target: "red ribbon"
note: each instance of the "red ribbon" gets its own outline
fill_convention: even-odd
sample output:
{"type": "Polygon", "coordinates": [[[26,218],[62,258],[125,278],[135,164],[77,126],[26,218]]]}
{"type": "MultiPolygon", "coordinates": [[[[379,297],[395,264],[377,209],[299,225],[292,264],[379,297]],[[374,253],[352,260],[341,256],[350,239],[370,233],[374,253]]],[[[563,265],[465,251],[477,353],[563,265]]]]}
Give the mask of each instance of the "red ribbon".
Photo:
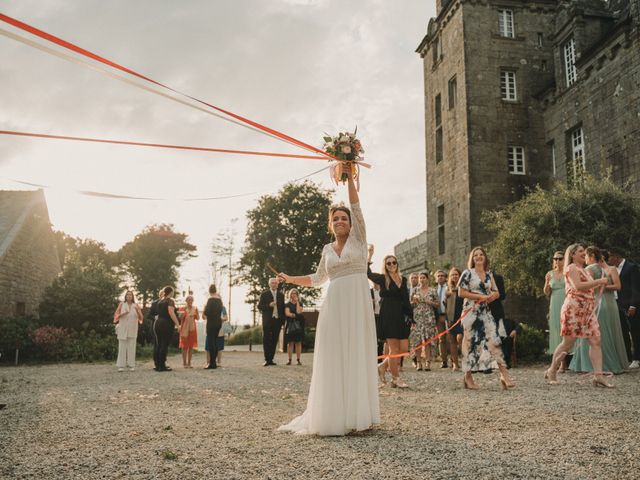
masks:
{"type": "Polygon", "coordinates": [[[0,13],[0,20],[13,26],[57,45],[131,75],[190,99],[256,128],[262,131],[305,149],[322,155],[325,158],[333,160],[339,160],[338,159],[317,148],[296,139],[276,130],[251,120],[182,92],[134,71],[62,39],[4,14],[0,13]]]}
{"type": "Polygon", "coordinates": [[[462,313],[461,317],[453,324],[445,330],[430,338],[425,341],[421,344],[413,348],[411,351],[397,354],[393,354],[381,355],[376,358],[378,359],[395,358],[399,358],[411,355],[423,347],[432,343],[445,335],[452,329],[461,322],[466,315],[473,309],[473,306],[462,313]]]}
{"type": "Polygon", "coordinates": [[[88,137],[63,136],[26,132],[8,131],[0,130],[0,134],[50,139],[79,141],[84,142],[106,143],[112,144],[151,147],[186,150],[203,151],[208,152],[237,154],[294,158],[321,160],[327,160],[323,157],[310,155],[302,155],[281,153],[224,149],[220,149],[205,147],[198,147],[178,145],[149,143],[117,140],[92,138],[88,137]]]}

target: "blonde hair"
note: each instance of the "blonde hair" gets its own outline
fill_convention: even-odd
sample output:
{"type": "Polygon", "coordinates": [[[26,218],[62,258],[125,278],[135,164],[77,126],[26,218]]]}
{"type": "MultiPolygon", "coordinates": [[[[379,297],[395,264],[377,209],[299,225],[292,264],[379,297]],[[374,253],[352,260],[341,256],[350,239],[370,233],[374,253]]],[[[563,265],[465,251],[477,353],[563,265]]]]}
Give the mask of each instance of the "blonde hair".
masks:
{"type": "Polygon", "coordinates": [[[453,272],[457,272],[460,277],[462,273],[457,267],[452,267],[449,271],[447,281],[448,286],[451,288],[454,288],[458,285],[452,285],[451,282],[453,272]]]}
{"type": "Polygon", "coordinates": [[[287,293],[288,302],[289,301],[291,301],[291,296],[292,294],[296,294],[298,297],[298,301],[299,299],[299,293],[297,289],[295,288],[291,288],[287,293]]]}
{"type": "Polygon", "coordinates": [[[570,266],[573,262],[573,256],[577,250],[579,248],[583,246],[583,245],[579,243],[575,243],[568,246],[566,250],[564,256],[564,267],[565,269],[570,266]]]}
{"type": "Polygon", "coordinates": [[[402,279],[402,276],[397,258],[395,255],[387,255],[383,258],[382,265],[382,271],[384,272],[385,278],[385,284],[387,289],[388,289],[391,281],[391,278],[387,268],[386,263],[389,258],[391,258],[395,260],[397,265],[397,273],[402,279]]]}
{"type": "Polygon", "coordinates": [[[475,263],[473,259],[474,253],[479,250],[484,254],[485,258],[485,262],[484,267],[487,272],[489,269],[489,258],[484,247],[480,246],[475,246],[471,251],[468,259],[468,263],[467,265],[469,269],[475,268],[475,263]]]}

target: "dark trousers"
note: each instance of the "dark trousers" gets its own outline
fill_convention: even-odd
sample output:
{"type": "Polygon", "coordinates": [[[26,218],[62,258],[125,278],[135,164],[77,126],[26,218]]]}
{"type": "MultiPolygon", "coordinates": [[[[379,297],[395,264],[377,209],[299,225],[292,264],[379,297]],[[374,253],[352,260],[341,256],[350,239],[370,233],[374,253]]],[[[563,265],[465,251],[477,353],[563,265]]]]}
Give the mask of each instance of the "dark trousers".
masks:
{"type": "Polygon", "coordinates": [[[282,324],[280,320],[273,317],[267,320],[263,319],[263,343],[264,357],[267,362],[272,362],[274,357],[282,324]]]}
{"type": "Polygon", "coordinates": [[[640,316],[639,318],[640,313],[636,312],[634,316],[629,319],[629,324],[630,332],[632,340],[633,348],[633,360],[640,361],[640,316]]]}
{"type": "Polygon", "coordinates": [[[154,334],[155,338],[154,351],[154,363],[156,368],[163,368],[166,366],[166,362],[169,345],[173,335],[174,329],[174,324],[170,319],[158,318],[154,323],[154,334]]]}
{"type": "Polygon", "coordinates": [[[207,341],[207,349],[210,355],[210,360],[209,367],[217,367],[217,355],[218,351],[217,344],[217,340],[221,326],[221,325],[211,327],[206,329],[207,341]]]}
{"type": "Polygon", "coordinates": [[[502,343],[501,344],[502,351],[503,353],[504,359],[507,365],[507,368],[511,368],[511,360],[513,349],[513,337],[509,336],[505,338],[501,338],[502,343]]]}
{"type": "Polygon", "coordinates": [[[630,332],[630,323],[626,313],[623,309],[619,308],[619,313],[622,332],[623,337],[626,351],[628,360],[631,361],[632,359],[631,341],[630,332]]]}

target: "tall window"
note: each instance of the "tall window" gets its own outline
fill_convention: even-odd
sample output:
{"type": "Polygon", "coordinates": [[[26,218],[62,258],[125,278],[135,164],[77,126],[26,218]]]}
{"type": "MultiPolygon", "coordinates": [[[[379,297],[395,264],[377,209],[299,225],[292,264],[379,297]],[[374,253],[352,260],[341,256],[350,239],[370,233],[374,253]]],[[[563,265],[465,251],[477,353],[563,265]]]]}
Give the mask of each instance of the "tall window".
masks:
{"type": "Polygon", "coordinates": [[[456,104],[457,98],[457,79],[455,75],[448,81],[448,106],[449,110],[454,109],[456,104]]]}
{"type": "Polygon", "coordinates": [[[432,59],[434,67],[438,62],[439,62],[442,57],[442,46],[439,38],[435,38],[432,45],[432,54],[433,58],[432,59]]]}
{"type": "Polygon", "coordinates": [[[439,255],[443,255],[445,252],[445,230],[444,209],[444,205],[439,205],[437,208],[437,220],[438,224],[437,228],[438,232],[438,251],[439,255]]]}
{"type": "Polygon", "coordinates": [[[552,141],[548,144],[549,146],[551,155],[552,165],[552,172],[554,177],[557,176],[557,171],[555,143],[556,142],[552,141]]]}
{"type": "Polygon", "coordinates": [[[435,157],[436,163],[442,162],[443,158],[443,144],[442,117],[442,105],[441,96],[439,93],[435,98],[434,105],[435,127],[436,127],[435,136],[435,157]]]}
{"type": "Polygon", "coordinates": [[[543,33],[539,32],[537,34],[537,45],[538,47],[542,47],[544,42],[544,38],[543,33]]]}
{"type": "Polygon", "coordinates": [[[502,100],[511,101],[516,101],[517,99],[516,72],[508,70],[501,70],[500,75],[501,96],[502,100]]]}
{"type": "Polygon", "coordinates": [[[575,65],[576,54],[575,51],[575,42],[573,38],[572,38],[564,44],[563,51],[565,74],[566,84],[567,88],[577,81],[577,73],[575,65]]]}
{"type": "Polygon", "coordinates": [[[18,302],[16,303],[15,314],[17,316],[24,316],[26,312],[26,304],[23,302],[18,302]]]}
{"type": "Polygon", "coordinates": [[[584,137],[582,128],[580,127],[573,130],[570,135],[571,149],[571,169],[567,172],[571,185],[581,181],[582,175],[586,168],[585,156],[584,137]]]}
{"type": "Polygon", "coordinates": [[[525,175],[525,161],[524,148],[520,146],[508,146],[508,169],[510,174],[521,175],[525,175]]]}
{"type": "Polygon", "coordinates": [[[499,28],[499,32],[500,36],[511,38],[515,38],[514,19],[513,10],[500,9],[498,10],[499,28]]]}

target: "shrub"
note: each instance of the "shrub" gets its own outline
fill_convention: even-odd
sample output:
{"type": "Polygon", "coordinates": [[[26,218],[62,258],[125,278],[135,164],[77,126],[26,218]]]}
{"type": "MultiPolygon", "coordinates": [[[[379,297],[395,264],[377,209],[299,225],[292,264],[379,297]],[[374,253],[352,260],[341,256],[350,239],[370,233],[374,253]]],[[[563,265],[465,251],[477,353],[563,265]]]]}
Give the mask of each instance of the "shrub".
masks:
{"type": "Polygon", "coordinates": [[[255,344],[262,344],[263,341],[262,326],[257,326],[249,328],[240,331],[229,337],[226,341],[226,345],[245,345],[250,343],[255,344]]]}
{"type": "Polygon", "coordinates": [[[31,333],[35,327],[36,323],[34,318],[29,316],[24,317],[0,318],[0,350],[2,361],[13,361],[16,357],[16,351],[18,350],[21,356],[32,347],[31,333]]]}
{"type": "Polygon", "coordinates": [[[116,336],[108,336],[98,335],[95,331],[91,331],[87,334],[82,334],[76,333],[68,344],[65,350],[64,359],[70,361],[92,362],[116,359],[118,350],[118,342],[116,336]]]}
{"type": "Polygon", "coordinates": [[[545,351],[547,347],[547,343],[544,331],[529,325],[523,322],[520,323],[521,330],[517,338],[517,356],[519,361],[530,362],[535,362],[545,360],[545,351]]]}
{"type": "Polygon", "coordinates": [[[36,329],[31,332],[30,336],[33,343],[35,356],[43,360],[54,360],[58,361],[67,348],[71,338],[66,329],[59,327],[47,326],[43,326],[36,329]]]}

